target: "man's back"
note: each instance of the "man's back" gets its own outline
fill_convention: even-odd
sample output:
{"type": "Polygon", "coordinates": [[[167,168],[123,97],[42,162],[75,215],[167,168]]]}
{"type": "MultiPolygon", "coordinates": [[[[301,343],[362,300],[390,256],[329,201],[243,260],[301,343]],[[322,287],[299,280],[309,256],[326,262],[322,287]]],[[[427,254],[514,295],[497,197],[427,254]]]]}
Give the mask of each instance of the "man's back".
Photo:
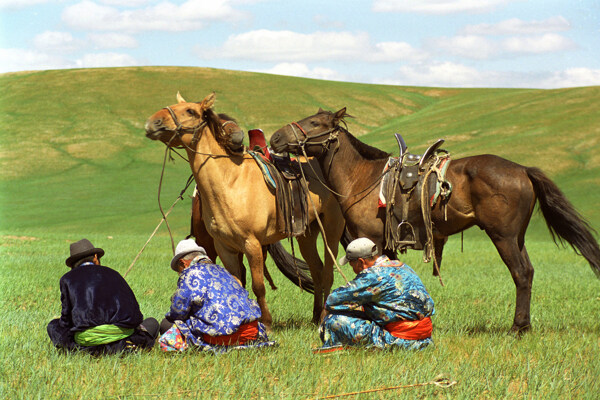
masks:
{"type": "Polygon", "coordinates": [[[174,296],[171,309],[167,316],[168,320],[179,320],[183,322],[177,325],[184,331],[188,329],[196,336],[206,333],[212,336],[233,334],[242,324],[258,320],[261,316],[260,309],[255,301],[248,298],[248,293],[233,277],[229,272],[219,265],[201,262],[192,264],[181,273],[178,283],[178,289],[174,296]]]}
{"type": "Polygon", "coordinates": [[[143,319],[138,303],[132,290],[119,273],[107,267],[93,264],[86,264],[73,269],[65,274],[60,280],[61,294],[61,300],[63,304],[63,312],[70,313],[70,316],[61,316],[61,323],[65,323],[65,318],[71,318],[71,331],[81,331],[91,327],[107,324],[112,324],[122,327],[133,328],[139,325],[143,319]]]}

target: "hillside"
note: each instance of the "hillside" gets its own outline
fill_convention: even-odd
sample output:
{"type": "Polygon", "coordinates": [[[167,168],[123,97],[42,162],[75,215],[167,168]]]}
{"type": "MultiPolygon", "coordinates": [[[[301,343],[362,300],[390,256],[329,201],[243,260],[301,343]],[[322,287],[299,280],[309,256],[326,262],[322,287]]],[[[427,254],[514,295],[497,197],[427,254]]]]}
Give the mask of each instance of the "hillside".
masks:
{"type": "MultiPolygon", "coordinates": [[[[49,229],[69,232],[151,231],[158,221],[156,190],[165,147],[145,139],[143,127],[146,118],[159,109],[174,103],[177,90],[188,100],[200,100],[214,90],[217,94],[216,112],[225,112],[236,118],[243,129],[262,128],[268,135],[285,124],[315,113],[319,107],[330,110],[345,107],[355,118],[348,121],[351,132],[365,141],[393,153],[398,152],[392,133],[401,132],[413,153],[422,151],[437,138],[446,138],[445,146],[455,157],[483,153],[494,153],[523,164],[539,166],[553,178],[597,230],[600,226],[600,213],[596,204],[600,193],[600,116],[596,109],[600,98],[600,87],[552,90],[510,89],[456,89],[403,87],[332,82],[262,74],[199,68],[146,67],[47,71],[0,75],[0,111],[2,126],[0,137],[0,229],[4,232],[25,232],[49,229]]],[[[168,208],[182,187],[190,171],[183,161],[178,160],[168,168],[162,203],[168,208]]],[[[173,216],[183,230],[188,215],[188,202],[173,216]]]]}

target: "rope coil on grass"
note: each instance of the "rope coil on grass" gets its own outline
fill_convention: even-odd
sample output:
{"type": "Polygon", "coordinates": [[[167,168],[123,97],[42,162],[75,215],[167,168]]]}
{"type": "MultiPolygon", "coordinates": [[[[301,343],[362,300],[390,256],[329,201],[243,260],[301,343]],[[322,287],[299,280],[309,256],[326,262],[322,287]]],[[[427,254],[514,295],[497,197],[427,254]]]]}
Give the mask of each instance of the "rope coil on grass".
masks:
{"type": "Polygon", "coordinates": [[[332,399],[337,398],[377,392],[402,389],[415,387],[419,387],[433,385],[445,389],[455,385],[458,382],[447,378],[440,375],[432,380],[432,381],[407,385],[404,385],[389,387],[372,389],[368,390],[338,394],[323,396],[318,396],[314,399],[332,399]]]}

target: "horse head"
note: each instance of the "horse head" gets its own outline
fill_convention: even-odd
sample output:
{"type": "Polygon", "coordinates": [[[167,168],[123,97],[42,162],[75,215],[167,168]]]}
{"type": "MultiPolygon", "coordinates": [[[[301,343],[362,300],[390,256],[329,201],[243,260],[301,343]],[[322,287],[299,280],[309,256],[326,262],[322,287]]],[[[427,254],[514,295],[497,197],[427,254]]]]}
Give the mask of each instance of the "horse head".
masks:
{"type": "Polygon", "coordinates": [[[332,142],[336,141],[337,136],[337,132],[340,128],[340,123],[344,122],[344,117],[350,117],[346,112],[346,108],[343,108],[336,112],[325,111],[321,109],[315,114],[298,121],[289,124],[276,131],[271,137],[270,142],[271,147],[277,152],[290,152],[301,155],[303,151],[309,156],[321,156],[326,150],[332,142]]]}
{"type": "Polygon", "coordinates": [[[212,109],[216,96],[213,92],[200,102],[188,102],[177,92],[178,103],[164,108],[152,115],[145,123],[146,136],[152,140],[159,140],[171,147],[184,146],[191,150],[195,149],[195,145],[199,141],[204,129],[208,127],[213,134],[216,140],[228,150],[235,152],[243,151],[243,141],[244,133],[233,119],[224,114],[217,115],[212,109]]]}

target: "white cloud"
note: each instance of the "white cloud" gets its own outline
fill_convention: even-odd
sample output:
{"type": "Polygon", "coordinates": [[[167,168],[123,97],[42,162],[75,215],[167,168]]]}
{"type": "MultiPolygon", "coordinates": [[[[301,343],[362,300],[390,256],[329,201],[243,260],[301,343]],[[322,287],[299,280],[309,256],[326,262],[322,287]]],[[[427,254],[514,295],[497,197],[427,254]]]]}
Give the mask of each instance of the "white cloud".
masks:
{"type": "Polygon", "coordinates": [[[367,55],[371,62],[385,62],[406,61],[410,61],[414,62],[418,61],[422,61],[428,58],[429,54],[419,49],[414,48],[410,44],[403,42],[381,42],[375,44],[375,50],[367,55]]]}
{"type": "Polygon", "coordinates": [[[331,69],[316,67],[312,69],[305,64],[301,63],[281,63],[268,70],[262,71],[267,73],[279,75],[302,77],[329,80],[344,80],[345,78],[336,71],[331,69]]]}
{"type": "Polygon", "coordinates": [[[77,67],[86,68],[113,67],[117,67],[134,66],[139,65],[138,61],[133,57],[127,54],[117,53],[94,53],[85,55],[80,59],[76,60],[77,67]]]}
{"type": "Polygon", "coordinates": [[[484,37],[475,35],[462,35],[464,36],[445,37],[437,38],[429,41],[429,45],[435,48],[441,49],[452,55],[473,59],[487,59],[495,56],[499,53],[500,49],[499,45],[493,41],[484,37]]]}
{"type": "Polygon", "coordinates": [[[462,29],[460,33],[467,35],[517,35],[522,34],[531,35],[570,30],[571,24],[563,16],[558,16],[539,21],[526,21],[516,18],[506,20],[493,24],[486,23],[474,25],[469,25],[462,29]]]}
{"type": "Polygon", "coordinates": [[[503,50],[508,53],[533,54],[537,54],[557,52],[574,49],[576,46],[574,42],[569,39],[557,34],[549,33],[544,35],[523,37],[514,37],[503,40],[502,45],[503,50]]]}
{"type": "Polygon", "coordinates": [[[133,37],[128,35],[116,33],[107,33],[105,34],[90,34],[88,37],[90,41],[95,47],[100,49],[121,48],[137,48],[139,45],[138,41],[133,37]]]}
{"type": "Polygon", "coordinates": [[[46,31],[35,36],[33,40],[33,44],[38,50],[46,52],[69,53],[77,50],[84,45],[83,41],[74,38],[71,34],[67,32],[46,31]]]}
{"type": "Polygon", "coordinates": [[[561,52],[571,50],[577,47],[575,43],[569,39],[557,34],[549,33],[548,34],[532,36],[516,36],[507,38],[500,40],[491,39],[483,36],[473,35],[456,36],[448,38],[444,37],[434,39],[428,41],[428,45],[432,48],[441,50],[451,55],[469,59],[484,60],[506,58],[517,56],[534,55],[561,52]]]}
{"type": "MultiPolygon", "coordinates": [[[[347,61],[390,62],[405,60],[423,60],[427,55],[413,48],[409,44],[400,42],[385,42],[372,44],[368,34],[359,32],[318,32],[306,34],[289,31],[274,31],[263,29],[230,36],[216,54],[228,58],[252,60],[267,62],[285,62],[289,63],[319,61],[347,61]]],[[[204,52],[201,56],[206,56],[204,52]]]]}
{"type": "Polygon", "coordinates": [[[88,0],[79,3],[65,8],[62,14],[62,20],[69,26],[75,29],[99,31],[139,32],[152,31],[167,31],[176,32],[196,30],[203,28],[208,23],[215,21],[232,21],[240,18],[242,13],[233,9],[230,5],[228,0],[213,0],[209,2],[202,0],[189,0],[179,5],[167,1],[145,8],[121,10],[117,7],[104,6],[88,0]]]}
{"type": "Polygon", "coordinates": [[[442,14],[461,13],[465,12],[476,13],[488,12],[505,5],[516,0],[373,0],[373,11],[378,12],[397,12],[412,13],[435,14],[442,14]]]}
{"type": "Polygon", "coordinates": [[[600,85],[600,69],[578,68],[571,68],[566,70],[552,73],[550,77],[546,79],[542,82],[542,87],[553,88],[575,87],[588,86],[596,86],[600,85]]]}
{"type": "Polygon", "coordinates": [[[335,32],[320,32],[305,34],[288,31],[274,31],[263,29],[230,36],[223,45],[222,54],[235,58],[241,58],[265,61],[301,62],[334,59],[350,59],[356,56],[358,49],[368,48],[369,44],[368,35],[363,33],[335,32]]]}
{"type": "Polygon", "coordinates": [[[69,62],[60,56],[50,55],[43,52],[31,50],[8,48],[0,49],[0,73],[30,70],[42,70],[68,68],[72,66],[69,62]]]}
{"type": "Polygon", "coordinates": [[[153,1],[151,0],[98,0],[103,4],[117,6],[126,6],[130,7],[141,6],[149,3],[153,1]]]}
{"type": "Polygon", "coordinates": [[[485,78],[477,69],[454,63],[447,62],[437,63],[409,66],[403,66],[399,68],[396,84],[409,85],[451,87],[468,87],[477,86],[485,82],[485,78]]]}
{"type": "Polygon", "coordinates": [[[0,10],[13,10],[25,8],[35,5],[51,2],[53,0],[0,0],[0,10]]]}

